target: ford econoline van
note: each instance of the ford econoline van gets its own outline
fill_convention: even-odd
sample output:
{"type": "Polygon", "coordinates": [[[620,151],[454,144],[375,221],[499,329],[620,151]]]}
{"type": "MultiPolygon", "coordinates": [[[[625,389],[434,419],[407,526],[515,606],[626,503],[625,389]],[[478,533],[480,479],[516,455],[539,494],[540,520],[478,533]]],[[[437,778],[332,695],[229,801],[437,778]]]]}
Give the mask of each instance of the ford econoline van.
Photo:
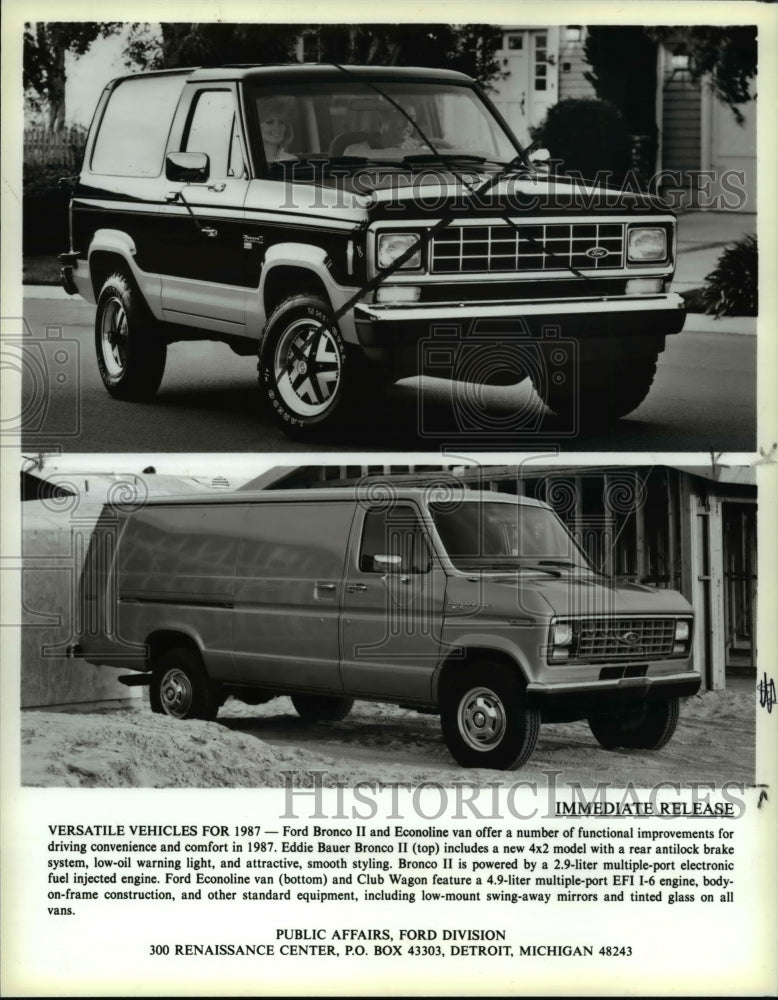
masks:
{"type": "Polygon", "coordinates": [[[679,697],[696,693],[701,679],[690,663],[694,612],[677,592],[632,584],[618,585],[595,570],[553,510],[542,502],[503,494],[386,486],[382,489],[317,489],[154,500],[132,510],[106,506],[91,540],[81,580],[77,654],[89,662],[132,671],[126,682],[149,684],[151,709],[181,719],[214,719],[228,695],[254,705],[287,694],[305,721],[343,720],[356,697],[440,712],[443,737],[454,759],[463,765],[511,770],[525,763],[534,750],[540,723],[587,719],[594,737],[605,748],[659,749],[670,739],[678,721],[679,697]]]}

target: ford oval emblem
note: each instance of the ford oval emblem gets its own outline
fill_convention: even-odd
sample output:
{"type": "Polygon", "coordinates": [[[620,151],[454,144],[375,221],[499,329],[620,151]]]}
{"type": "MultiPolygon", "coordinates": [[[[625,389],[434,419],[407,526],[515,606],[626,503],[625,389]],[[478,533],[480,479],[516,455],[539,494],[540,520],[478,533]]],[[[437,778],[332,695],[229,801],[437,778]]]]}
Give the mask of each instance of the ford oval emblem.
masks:
{"type": "Polygon", "coordinates": [[[625,643],[629,645],[634,645],[639,642],[640,638],[640,634],[636,631],[627,631],[621,636],[621,640],[625,643]]]}
{"type": "Polygon", "coordinates": [[[594,246],[585,251],[586,256],[593,259],[599,259],[608,255],[608,251],[606,248],[599,246],[594,246]]]}

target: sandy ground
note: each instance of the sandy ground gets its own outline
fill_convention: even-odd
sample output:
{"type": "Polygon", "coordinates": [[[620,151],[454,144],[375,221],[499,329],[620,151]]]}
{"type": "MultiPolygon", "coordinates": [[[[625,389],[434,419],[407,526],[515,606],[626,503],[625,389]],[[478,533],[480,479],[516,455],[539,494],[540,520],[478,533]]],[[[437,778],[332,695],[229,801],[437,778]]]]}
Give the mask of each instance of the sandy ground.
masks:
{"type": "Polygon", "coordinates": [[[278,698],[263,706],[248,706],[230,698],[215,722],[182,722],[152,714],[147,705],[98,713],[24,712],[22,716],[22,784],[33,786],[128,787],[271,787],[285,784],[284,771],[304,772],[294,778],[296,784],[308,783],[307,770],[324,771],[324,785],[362,781],[390,783],[432,781],[444,784],[463,779],[480,785],[495,781],[546,780],[544,770],[561,771],[557,780],[590,786],[602,781],[646,787],[658,782],[754,782],[755,703],[751,692],[705,692],[683,702],[679,727],[670,743],[659,752],[628,751],[606,752],[597,745],[585,722],[543,726],[534,755],[520,772],[501,772],[484,769],[464,770],[453,762],[441,738],[438,718],[391,706],[358,702],[346,720],[333,724],[307,724],[297,717],[288,698],[278,698]]]}

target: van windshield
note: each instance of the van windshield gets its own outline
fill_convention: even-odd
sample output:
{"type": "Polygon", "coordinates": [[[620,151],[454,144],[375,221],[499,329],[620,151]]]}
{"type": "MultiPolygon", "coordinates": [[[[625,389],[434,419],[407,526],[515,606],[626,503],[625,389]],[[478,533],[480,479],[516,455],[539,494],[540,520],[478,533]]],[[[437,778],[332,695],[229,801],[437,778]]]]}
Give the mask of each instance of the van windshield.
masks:
{"type": "Polygon", "coordinates": [[[345,80],[251,87],[249,105],[259,125],[258,138],[268,168],[281,161],[329,158],[340,166],[372,164],[428,165],[436,150],[447,159],[502,166],[515,159],[520,149],[472,87],[437,81],[381,81],[376,85],[380,93],[362,82],[345,80]],[[434,149],[422,137],[428,137],[434,149]]]}
{"type": "Polygon", "coordinates": [[[508,503],[488,502],[463,502],[456,506],[443,503],[430,503],[430,511],[445,549],[454,565],[461,569],[510,569],[531,566],[567,567],[578,570],[591,570],[588,561],[556,514],[548,508],[508,503]]]}

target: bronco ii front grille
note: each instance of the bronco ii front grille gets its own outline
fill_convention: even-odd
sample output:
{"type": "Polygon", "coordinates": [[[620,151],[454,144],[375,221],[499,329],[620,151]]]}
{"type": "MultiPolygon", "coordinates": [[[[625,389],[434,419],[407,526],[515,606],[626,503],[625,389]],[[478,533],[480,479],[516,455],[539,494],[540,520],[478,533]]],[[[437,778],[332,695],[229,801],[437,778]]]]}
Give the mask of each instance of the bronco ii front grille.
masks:
{"type": "Polygon", "coordinates": [[[556,271],[571,266],[579,270],[598,270],[624,267],[624,224],[620,223],[580,223],[519,224],[515,227],[504,224],[481,226],[450,226],[435,234],[432,239],[430,263],[431,273],[459,273],[535,271],[556,271]]]}
{"type": "Polygon", "coordinates": [[[675,618],[620,618],[582,619],[575,623],[574,630],[577,639],[573,655],[579,659],[600,660],[658,658],[671,656],[674,644],[675,618]]]}

